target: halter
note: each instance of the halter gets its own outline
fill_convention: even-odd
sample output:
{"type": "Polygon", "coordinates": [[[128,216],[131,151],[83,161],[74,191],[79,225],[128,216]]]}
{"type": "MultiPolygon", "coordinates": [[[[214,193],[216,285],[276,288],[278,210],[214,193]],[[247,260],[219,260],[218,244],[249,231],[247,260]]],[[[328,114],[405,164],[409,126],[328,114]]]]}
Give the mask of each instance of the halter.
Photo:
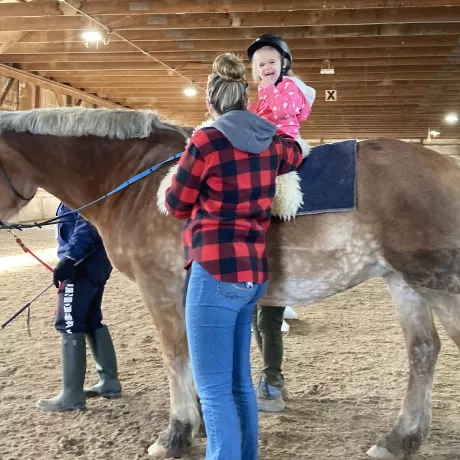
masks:
{"type": "MultiPolygon", "coordinates": [[[[30,201],[34,197],[28,198],[24,197],[14,186],[8,176],[1,163],[0,161],[0,175],[2,176],[11,192],[18,198],[24,201],[30,201]]],[[[0,220],[0,229],[9,229],[10,227],[9,225],[5,224],[0,220]]]]}
{"type": "Polygon", "coordinates": [[[0,173],[3,177],[7,184],[9,188],[13,193],[14,195],[22,200],[26,201],[30,201],[33,197],[29,198],[25,198],[20,192],[19,193],[12,183],[5,171],[0,161],[0,173]]]}

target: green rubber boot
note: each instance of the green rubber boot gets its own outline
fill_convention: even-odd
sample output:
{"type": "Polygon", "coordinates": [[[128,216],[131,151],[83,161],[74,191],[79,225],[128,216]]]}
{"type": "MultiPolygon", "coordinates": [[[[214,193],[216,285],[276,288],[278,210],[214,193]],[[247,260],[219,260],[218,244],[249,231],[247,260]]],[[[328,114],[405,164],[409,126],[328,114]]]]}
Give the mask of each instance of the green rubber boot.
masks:
{"type": "Polygon", "coordinates": [[[62,334],[62,357],[63,379],[63,389],[59,395],[50,399],[40,399],[36,405],[40,410],[48,412],[59,412],[77,410],[85,408],[85,395],[83,390],[86,368],[86,356],[85,333],[65,334],[62,334]]]}
{"type": "Polygon", "coordinates": [[[92,387],[84,390],[86,397],[90,398],[100,396],[108,399],[121,397],[122,388],[118,378],[116,355],[110,333],[106,325],[88,334],[88,341],[94,358],[96,363],[96,369],[99,375],[100,381],[92,387]]]}

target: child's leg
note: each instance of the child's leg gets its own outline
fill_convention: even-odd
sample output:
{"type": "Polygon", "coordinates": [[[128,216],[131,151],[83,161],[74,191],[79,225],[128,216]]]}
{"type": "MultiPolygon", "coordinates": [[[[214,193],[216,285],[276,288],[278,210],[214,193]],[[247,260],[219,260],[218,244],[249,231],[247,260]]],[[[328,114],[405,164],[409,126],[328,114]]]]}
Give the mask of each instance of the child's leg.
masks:
{"type": "Polygon", "coordinates": [[[311,148],[311,147],[308,142],[304,140],[303,140],[300,136],[295,139],[300,146],[302,150],[303,156],[305,158],[310,154],[311,148]]]}

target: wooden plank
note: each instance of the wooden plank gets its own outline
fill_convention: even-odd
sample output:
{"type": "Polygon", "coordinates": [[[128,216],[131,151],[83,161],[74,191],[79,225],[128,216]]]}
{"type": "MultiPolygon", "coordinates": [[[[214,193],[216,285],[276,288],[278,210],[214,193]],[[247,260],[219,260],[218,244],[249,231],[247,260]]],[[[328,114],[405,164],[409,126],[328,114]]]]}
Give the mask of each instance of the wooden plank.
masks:
{"type": "MultiPolygon", "coordinates": [[[[223,27],[285,27],[309,25],[326,26],[416,23],[434,22],[449,23],[458,23],[460,19],[460,5],[449,7],[429,7],[397,8],[353,10],[298,11],[266,12],[262,15],[258,12],[254,13],[244,13],[237,25],[229,14],[194,14],[192,22],[189,16],[183,14],[171,15],[162,15],[158,14],[126,17],[116,22],[117,31],[136,28],[151,29],[179,29],[206,28],[219,29],[223,27]]],[[[0,31],[22,31],[79,30],[89,26],[87,17],[79,16],[57,16],[0,18],[0,31]]],[[[103,24],[109,25],[113,19],[109,16],[98,16],[103,24]]],[[[219,38],[219,32],[215,35],[219,38]]]]}
{"type": "MultiPolygon", "coordinates": [[[[421,86],[401,88],[380,88],[376,87],[368,88],[362,86],[358,87],[336,88],[317,87],[317,99],[324,98],[325,90],[336,89],[340,98],[345,98],[349,96],[359,97],[378,96],[407,96],[411,97],[420,96],[425,96],[430,86],[421,86]]],[[[181,91],[169,92],[168,93],[149,90],[145,91],[125,89],[118,89],[112,93],[118,98],[127,98],[131,99],[138,98],[159,98],[165,101],[193,101],[197,99],[185,96],[181,91]]],[[[460,85],[455,86],[446,86],[441,88],[446,98],[460,96],[460,85]]],[[[93,91],[97,93],[111,94],[109,92],[99,91],[93,91]]],[[[255,92],[249,95],[256,99],[257,95],[255,92]]]]}
{"type": "MultiPolygon", "coordinates": [[[[399,112],[406,110],[410,111],[420,106],[419,100],[406,98],[401,99],[389,98],[373,98],[369,100],[363,99],[354,100],[352,99],[347,102],[340,99],[336,103],[325,102],[324,99],[315,101],[311,117],[322,114],[339,113],[353,113],[360,108],[371,108],[375,111],[385,113],[392,110],[399,112]]],[[[171,107],[175,105],[187,108],[187,113],[200,112],[205,105],[205,101],[195,101],[195,104],[167,104],[171,107]]],[[[440,101],[435,101],[426,108],[425,113],[436,112],[440,110],[445,110],[446,105],[451,107],[458,103],[454,99],[450,105],[440,101]]]]}
{"type": "MultiPolygon", "coordinates": [[[[304,78],[305,82],[317,89],[324,86],[337,88],[348,87],[356,87],[360,88],[366,85],[369,87],[379,86],[380,87],[394,87],[408,85],[415,85],[448,82],[455,84],[460,83],[460,75],[447,77],[439,79],[434,71],[433,73],[417,75],[407,74],[394,75],[386,74],[376,74],[376,76],[358,80],[352,75],[343,76],[330,81],[313,76],[308,78],[304,78]]],[[[115,89],[132,89],[133,87],[131,79],[127,78],[114,81],[105,79],[101,80],[91,79],[93,80],[62,79],[62,82],[66,82],[72,86],[87,92],[109,91],[115,89]]],[[[190,85],[179,82],[153,82],[150,80],[142,80],[136,79],[136,89],[144,91],[150,90],[153,91],[158,90],[164,93],[173,92],[179,92],[190,85]]],[[[206,82],[196,82],[206,85],[206,82]]]]}
{"type": "MultiPolygon", "coordinates": [[[[173,2],[165,0],[157,1],[93,1],[81,4],[80,10],[91,15],[122,15],[163,14],[187,14],[205,13],[260,12],[293,10],[297,11],[306,10],[330,10],[378,8],[418,7],[423,6],[429,7],[454,6],[459,4],[458,0],[406,0],[402,2],[398,0],[356,0],[344,2],[340,0],[301,0],[280,2],[276,0],[260,0],[256,1],[240,0],[218,0],[211,3],[207,1],[179,1],[173,2]]],[[[38,16],[61,15],[62,11],[57,1],[40,1],[40,2],[0,4],[0,15],[5,17],[24,16],[38,16]]]]}
{"type": "Polygon", "coordinates": [[[55,90],[53,91],[57,102],[60,108],[61,107],[65,107],[66,105],[64,101],[64,97],[63,96],[58,90],[55,90]]]}
{"type": "Polygon", "coordinates": [[[9,50],[13,47],[31,32],[17,32],[13,34],[12,34],[10,38],[0,45],[0,54],[7,52],[9,50]]]}
{"type": "MultiPolygon", "coordinates": [[[[72,71],[76,73],[92,71],[100,71],[109,70],[124,71],[143,70],[147,71],[154,70],[160,70],[165,76],[168,73],[163,66],[149,60],[145,62],[86,62],[84,66],[77,62],[47,62],[27,63],[20,65],[24,70],[33,71],[63,71],[67,72],[72,71]]],[[[368,69],[373,66],[398,66],[443,65],[446,61],[446,57],[421,57],[373,58],[362,59],[358,58],[350,58],[342,60],[336,60],[333,65],[338,69],[343,67],[366,66],[368,69]]],[[[194,77],[196,71],[202,71],[206,76],[210,72],[212,62],[206,63],[191,63],[184,61],[171,62],[171,64],[184,75],[194,77]]],[[[320,60],[305,61],[296,62],[294,67],[297,72],[303,69],[320,69],[324,62],[320,60]]],[[[249,64],[246,68],[250,71],[249,64]]]]}
{"type": "Polygon", "coordinates": [[[109,108],[120,108],[120,106],[116,104],[95,96],[88,95],[81,91],[56,82],[54,82],[38,76],[0,64],[0,75],[7,77],[14,78],[22,82],[29,83],[33,85],[37,85],[45,89],[48,89],[52,91],[59,90],[62,94],[66,94],[80,98],[86,102],[98,104],[99,106],[109,108]]]}
{"type": "Polygon", "coordinates": [[[41,108],[42,94],[42,92],[40,86],[36,85],[35,86],[34,94],[33,107],[36,108],[41,108]]]}
{"type": "MultiPolygon", "coordinates": [[[[400,24],[350,25],[327,26],[304,25],[289,27],[278,26],[276,31],[288,40],[299,39],[365,37],[380,37],[437,36],[458,34],[458,23],[436,23],[427,17],[423,25],[407,23],[400,24]]],[[[246,27],[230,28],[221,28],[216,36],[214,29],[196,28],[185,29],[145,30],[141,29],[133,30],[123,30],[122,35],[126,38],[135,42],[146,41],[161,41],[172,42],[177,41],[214,40],[247,40],[249,45],[255,37],[272,32],[272,28],[262,27],[246,27]]],[[[81,29],[69,30],[31,31],[21,42],[30,43],[81,42],[81,29]]],[[[13,34],[18,34],[14,31],[0,31],[0,42],[10,41],[13,34]]],[[[111,43],[116,43],[122,40],[116,36],[112,36],[111,43]]]]}
{"type": "Polygon", "coordinates": [[[65,95],[64,98],[64,104],[66,107],[70,107],[73,106],[73,97],[70,95],[65,95]]]}
{"type": "Polygon", "coordinates": [[[0,17],[0,32],[13,31],[42,31],[65,30],[81,30],[85,28],[90,27],[93,21],[82,16],[46,16],[42,17],[16,17],[12,18],[8,17],[0,17]]]}
{"type": "MultiPolygon", "coordinates": [[[[343,95],[339,94],[338,101],[333,103],[324,101],[324,94],[315,101],[315,107],[316,113],[320,110],[330,111],[331,110],[339,110],[339,107],[343,108],[349,106],[353,107],[361,105],[373,106],[377,108],[382,107],[382,112],[388,111],[387,106],[393,105],[395,96],[387,95],[367,95],[361,96],[343,95]],[[334,109],[330,106],[338,106],[334,109]]],[[[162,98],[156,98],[169,107],[182,107],[189,112],[196,110],[200,110],[205,107],[204,101],[173,101],[162,98]]],[[[458,111],[458,105],[460,101],[458,93],[453,99],[447,96],[437,98],[435,108],[442,108],[444,112],[451,111],[458,111]]],[[[421,102],[420,95],[413,96],[403,95],[398,98],[399,105],[403,111],[405,105],[419,107],[421,102]]],[[[115,100],[125,101],[126,105],[149,103],[153,100],[147,97],[136,98],[132,97],[123,99],[118,97],[115,94],[111,96],[115,100]]],[[[431,105],[430,103],[424,110],[428,110],[431,105]]]]}
{"type": "MultiPolygon", "coordinates": [[[[433,65],[426,64],[419,66],[415,65],[381,66],[377,66],[367,67],[364,60],[363,65],[351,67],[341,67],[335,75],[321,75],[318,68],[314,69],[304,69],[299,72],[297,68],[295,69],[297,74],[304,78],[315,78],[330,82],[346,77],[350,77],[354,80],[378,77],[381,75],[387,75],[395,78],[399,75],[412,75],[416,78],[424,73],[434,73],[441,79],[456,76],[460,73],[460,66],[453,66],[448,70],[441,71],[440,62],[433,65]]],[[[104,81],[124,81],[128,78],[138,81],[148,81],[162,83],[166,83],[183,82],[182,78],[175,75],[167,76],[165,71],[147,70],[135,70],[137,69],[119,71],[113,70],[83,70],[78,73],[62,71],[58,72],[46,71],[41,75],[58,79],[66,78],[70,81],[95,81],[99,84],[104,81]]],[[[197,82],[206,82],[209,71],[209,66],[207,71],[194,71],[192,75],[197,82]]]]}
{"type": "MultiPolygon", "coordinates": [[[[296,67],[302,61],[329,59],[334,60],[354,58],[358,59],[381,58],[394,58],[438,56],[451,56],[453,47],[449,46],[439,47],[434,45],[433,47],[373,48],[359,48],[312,50],[296,50],[294,61],[296,67]]],[[[117,62],[121,63],[142,62],[156,62],[139,52],[125,53],[83,53],[49,54],[0,54],[0,63],[71,62],[117,62]]],[[[185,62],[190,63],[207,61],[212,63],[218,53],[214,52],[179,51],[171,53],[165,52],[154,53],[155,58],[174,67],[174,62],[185,62]]],[[[248,61],[240,49],[234,49],[227,50],[241,55],[244,61],[248,61]]]]}
{"type": "Polygon", "coordinates": [[[0,107],[2,106],[8,95],[15,81],[15,79],[13,78],[9,78],[8,82],[4,89],[3,89],[2,93],[0,97],[0,107]]]}
{"type": "MultiPolygon", "coordinates": [[[[434,73],[428,78],[423,78],[423,73],[421,78],[415,77],[409,74],[404,77],[392,78],[392,76],[384,74],[379,77],[359,80],[350,75],[345,78],[337,79],[330,82],[314,77],[307,78],[303,78],[304,81],[316,89],[321,85],[332,87],[349,87],[359,82],[359,87],[366,85],[370,87],[376,86],[383,87],[391,87],[406,83],[415,85],[445,82],[450,82],[454,84],[460,83],[460,75],[443,79],[436,79],[436,74],[434,73]]],[[[109,81],[105,80],[101,81],[93,80],[84,81],[78,80],[72,80],[64,78],[58,81],[64,82],[75,88],[87,92],[110,91],[114,89],[132,89],[133,85],[129,78],[123,80],[113,81],[109,81]]],[[[180,82],[165,82],[153,83],[150,81],[142,81],[136,80],[136,89],[142,90],[161,91],[165,93],[172,92],[180,92],[189,86],[180,82]]],[[[200,82],[204,87],[207,82],[200,82]]]]}
{"type": "Polygon", "coordinates": [[[19,81],[19,101],[18,110],[30,110],[35,108],[34,103],[35,105],[35,85],[24,81],[19,81]]]}
{"type": "MultiPolygon", "coordinates": [[[[289,46],[292,51],[303,50],[326,50],[331,49],[338,50],[344,48],[386,48],[401,47],[401,48],[442,46],[455,47],[458,42],[458,34],[440,36],[436,35],[389,37],[375,37],[371,40],[366,37],[324,38],[314,38],[307,40],[300,38],[289,38],[289,46]]],[[[108,53],[131,53],[136,51],[128,42],[112,41],[108,45],[97,48],[86,48],[81,40],[70,42],[40,43],[29,43],[22,42],[9,45],[8,54],[52,54],[85,53],[99,54],[108,53]]],[[[200,52],[227,52],[230,48],[244,52],[251,41],[244,39],[233,39],[230,45],[228,40],[163,41],[135,41],[134,43],[146,51],[154,53],[165,52],[193,51],[200,52]]],[[[293,57],[298,57],[296,52],[293,57]]]]}

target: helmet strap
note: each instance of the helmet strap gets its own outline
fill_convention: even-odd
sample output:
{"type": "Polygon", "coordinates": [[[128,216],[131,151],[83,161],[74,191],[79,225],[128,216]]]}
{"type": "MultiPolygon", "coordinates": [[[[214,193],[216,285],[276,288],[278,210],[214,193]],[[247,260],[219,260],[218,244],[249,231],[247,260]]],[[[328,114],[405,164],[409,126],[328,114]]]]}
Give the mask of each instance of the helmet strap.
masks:
{"type": "Polygon", "coordinates": [[[283,77],[287,75],[290,69],[290,65],[288,63],[287,65],[281,68],[281,71],[278,79],[275,83],[275,86],[279,84],[282,81],[283,77]]]}

